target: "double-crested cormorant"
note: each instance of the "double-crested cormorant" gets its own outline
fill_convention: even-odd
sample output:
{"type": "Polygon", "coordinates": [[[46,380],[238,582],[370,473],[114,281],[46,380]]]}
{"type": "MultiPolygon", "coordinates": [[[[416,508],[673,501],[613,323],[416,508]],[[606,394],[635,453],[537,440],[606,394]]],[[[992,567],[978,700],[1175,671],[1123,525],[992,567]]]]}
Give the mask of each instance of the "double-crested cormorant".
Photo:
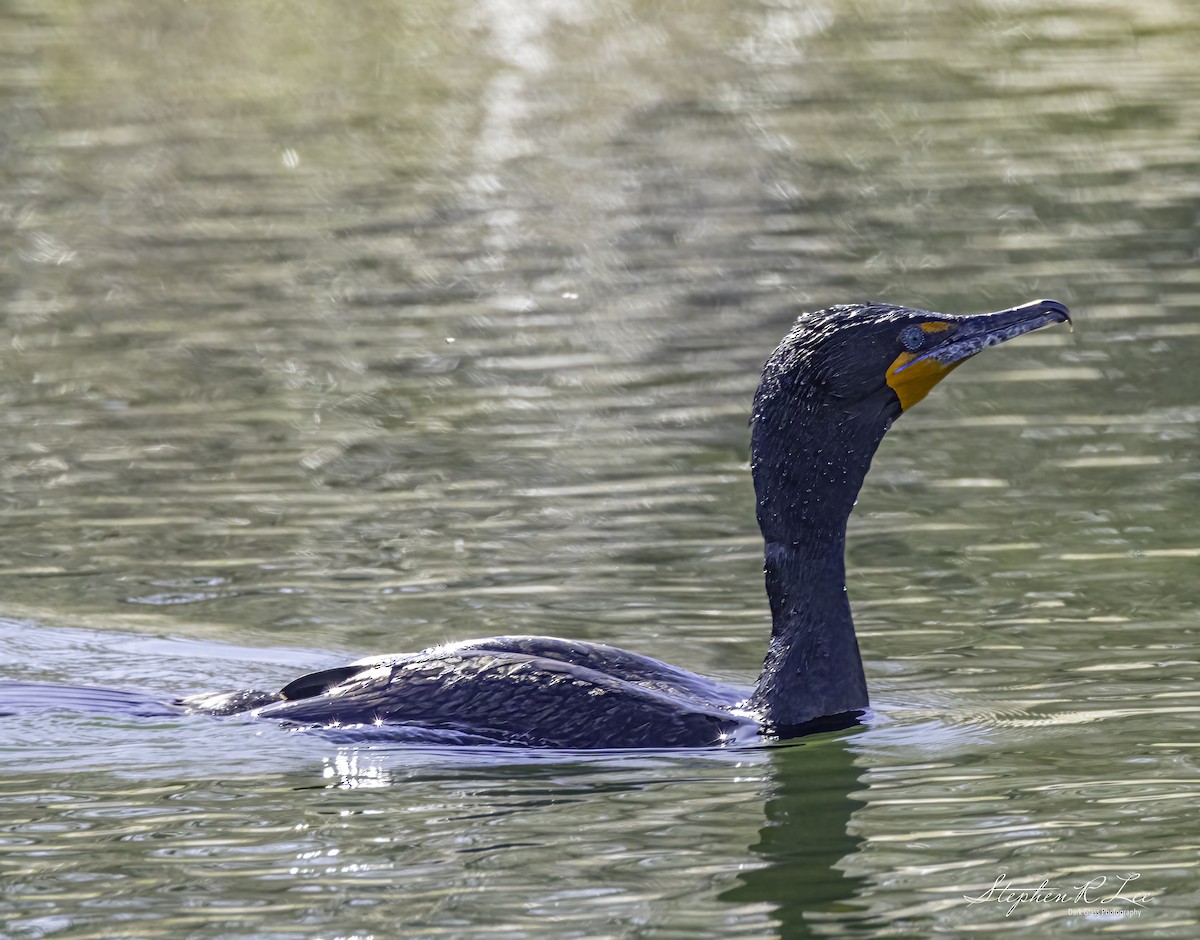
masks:
{"type": "Polygon", "coordinates": [[[372,658],[301,677],[275,693],[244,691],[194,696],[178,703],[193,711],[219,715],[246,713],[298,727],[325,729],[341,737],[434,744],[476,744],[578,749],[701,747],[771,735],[783,736],[852,723],[868,706],[868,694],[845,587],[844,548],[847,520],[877,447],[891,423],[967,357],[1021,334],[1070,318],[1065,304],[1041,300],[999,312],[960,317],[878,303],[844,305],[802,315],[766,364],[753,404],[751,458],[758,521],[765,541],[765,577],[773,628],[761,675],[752,692],[718,683],[642,655],[597,643],[530,636],[502,636],[436,647],[413,654],[372,658]]]}

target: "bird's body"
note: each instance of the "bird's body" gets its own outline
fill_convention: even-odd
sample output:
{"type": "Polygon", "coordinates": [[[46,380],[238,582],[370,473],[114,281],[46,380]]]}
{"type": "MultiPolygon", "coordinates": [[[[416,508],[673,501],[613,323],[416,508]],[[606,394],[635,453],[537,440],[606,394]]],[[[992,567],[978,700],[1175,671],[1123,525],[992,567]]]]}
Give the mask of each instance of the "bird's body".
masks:
{"type": "Polygon", "coordinates": [[[235,714],[254,708],[258,717],[285,721],[294,726],[328,728],[341,736],[426,744],[503,744],[529,747],[598,748],[688,747],[708,746],[758,734],[759,722],[738,705],[748,698],[748,690],[720,684],[651,658],[602,644],[535,636],[501,636],[448,645],[396,657],[376,657],[299,678],[275,694],[220,693],[188,699],[190,707],[216,714],[235,714]]]}
{"type": "Polygon", "coordinates": [[[639,654],[596,643],[531,636],[494,637],[437,647],[408,655],[373,658],[301,677],[277,692],[239,691],[193,696],[178,703],[191,711],[219,715],[246,714],[350,738],[432,744],[575,748],[655,748],[712,746],[848,723],[868,708],[867,688],[844,582],[844,547],[847,520],[878,444],[895,419],[967,357],[1024,332],[1069,319],[1065,306],[1053,301],[1038,301],[996,313],[957,317],[883,304],[849,305],[803,315],[766,364],[754,404],[751,456],[773,629],[762,672],[753,689],[725,685],[639,654]]]}

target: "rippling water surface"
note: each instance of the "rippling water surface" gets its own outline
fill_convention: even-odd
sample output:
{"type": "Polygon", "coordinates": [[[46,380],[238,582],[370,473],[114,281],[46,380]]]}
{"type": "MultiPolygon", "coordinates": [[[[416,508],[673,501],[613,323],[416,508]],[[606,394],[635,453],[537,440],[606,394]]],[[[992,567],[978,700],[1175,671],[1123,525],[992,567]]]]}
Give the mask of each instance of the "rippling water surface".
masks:
{"type": "Polygon", "coordinates": [[[746,455],[748,404],[762,363],[800,308],[868,298],[965,313],[1051,295],[1073,306],[1077,329],[1028,336],[959,370],[884,441],[851,524],[850,586],[876,714],[868,726],[786,747],[710,753],[569,755],[352,748],[233,721],[60,710],[0,717],[0,935],[7,937],[397,937],[1197,936],[1198,882],[1197,428],[1200,423],[1200,15],[1191,3],[698,2],[660,5],[618,0],[178,4],[23,2],[0,5],[0,652],[0,678],[129,689],[163,697],[237,685],[270,687],[348,658],[497,633],[546,633],[614,642],[732,682],[753,682],[769,629],[746,455]]]}

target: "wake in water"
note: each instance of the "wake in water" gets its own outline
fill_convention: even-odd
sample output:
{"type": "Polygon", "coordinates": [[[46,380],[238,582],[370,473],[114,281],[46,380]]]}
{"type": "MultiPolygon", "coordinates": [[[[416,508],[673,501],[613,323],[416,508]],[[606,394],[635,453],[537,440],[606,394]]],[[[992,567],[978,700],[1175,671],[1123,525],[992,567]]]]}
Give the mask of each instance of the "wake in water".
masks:
{"type": "Polygon", "coordinates": [[[0,718],[40,711],[63,711],[88,714],[127,715],[142,717],[179,717],[184,711],[145,694],[101,687],[69,686],[47,683],[10,680],[0,680],[0,718]]]}

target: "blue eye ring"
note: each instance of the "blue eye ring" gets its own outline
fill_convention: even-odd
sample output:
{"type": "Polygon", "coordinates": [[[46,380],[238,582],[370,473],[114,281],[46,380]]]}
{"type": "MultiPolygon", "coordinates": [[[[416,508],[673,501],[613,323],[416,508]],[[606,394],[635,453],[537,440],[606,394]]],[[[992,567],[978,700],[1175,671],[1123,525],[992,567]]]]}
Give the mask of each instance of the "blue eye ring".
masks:
{"type": "Polygon", "coordinates": [[[926,336],[925,332],[918,325],[909,325],[902,330],[899,337],[901,345],[910,352],[914,352],[920,349],[924,344],[926,336]]]}

